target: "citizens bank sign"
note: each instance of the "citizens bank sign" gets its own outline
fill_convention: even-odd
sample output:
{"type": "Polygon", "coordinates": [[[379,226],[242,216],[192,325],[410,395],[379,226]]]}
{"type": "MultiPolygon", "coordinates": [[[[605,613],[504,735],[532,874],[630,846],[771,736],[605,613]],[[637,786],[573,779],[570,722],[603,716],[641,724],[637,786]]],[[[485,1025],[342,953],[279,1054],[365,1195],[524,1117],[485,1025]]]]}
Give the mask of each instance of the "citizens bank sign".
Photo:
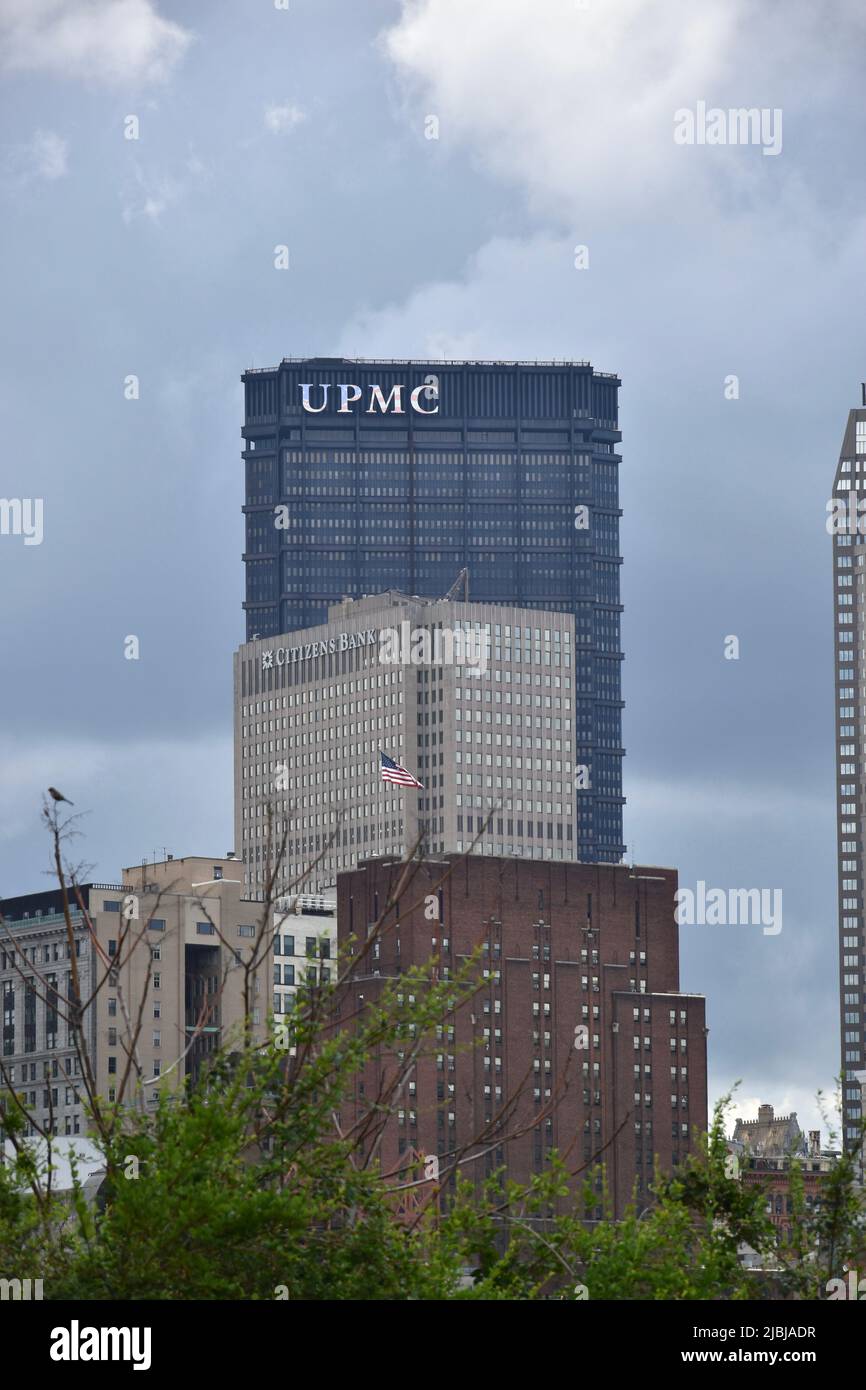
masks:
{"type": "MultiPolygon", "coordinates": [[[[383,413],[406,414],[404,399],[405,388],[402,384],[394,385],[386,398],[382,386],[375,384],[368,387],[368,402],[362,413],[383,413]]],[[[412,389],[408,397],[411,410],[426,415],[439,413],[439,388],[437,378],[431,377],[423,384],[412,389]],[[426,406],[421,403],[422,394],[425,401],[434,403],[426,406]]],[[[330,384],[298,383],[303,411],[310,413],[320,413],[328,409],[330,397],[330,384]],[[314,401],[310,399],[312,391],[317,393],[314,401]]],[[[362,400],[363,394],[361,386],[354,384],[339,384],[336,388],[336,395],[339,401],[335,412],[341,414],[354,413],[350,407],[362,400]]]]}
{"type": "Polygon", "coordinates": [[[340,633],[335,637],[294,647],[284,647],[263,651],[262,656],[262,669],[265,670],[292,664],[299,661],[375,645],[377,641],[378,629],[371,629],[353,633],[340,633]]]}

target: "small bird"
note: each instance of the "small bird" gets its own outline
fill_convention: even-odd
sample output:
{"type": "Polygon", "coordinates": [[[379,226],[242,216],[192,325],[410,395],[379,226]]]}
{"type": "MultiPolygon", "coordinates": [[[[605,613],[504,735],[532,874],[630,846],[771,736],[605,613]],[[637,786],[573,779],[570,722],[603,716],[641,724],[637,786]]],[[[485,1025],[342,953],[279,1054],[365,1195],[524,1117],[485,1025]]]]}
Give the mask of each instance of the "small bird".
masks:
{"type": "Polygon", "coordinates": [[[56,789],[53,787],[49,787],[48,792],[55,802],[66,802],[71,805],[75,805],[72,802],[56,789]]]}

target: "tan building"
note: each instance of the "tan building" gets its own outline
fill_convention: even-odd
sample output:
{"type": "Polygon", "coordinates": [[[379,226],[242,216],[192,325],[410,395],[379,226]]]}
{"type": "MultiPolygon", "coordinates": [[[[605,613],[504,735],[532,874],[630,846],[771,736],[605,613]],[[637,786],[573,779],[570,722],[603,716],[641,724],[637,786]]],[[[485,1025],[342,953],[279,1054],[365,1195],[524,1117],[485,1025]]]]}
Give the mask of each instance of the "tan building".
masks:
{"type": "Polygon", "coordinates": [[[750,1154],[756,1157],[802,1155],[806,1153],[806,1137],[800,1129],[796,1113],[776,1116],[772,1104],[760,1104],[758,1110],[758,1119],[751,1120],[736,1119],[732,1143],[740,1146],[744,1154],[750,1154]]]}
{"type": "Polygon", "coordinates": [[[279,890],[318,893],[335,885],[337,873],[382,854],[406,854],[422,835],[430,852],[474,852],[566,861],[576,859],[576,824],[580,790],[590,791],[585,771],[574,764],[574,618],[569,613],[536,611],[502,605],[423,599],[392,591],[331,606],[327,624],[281,637],[250,641],[235,653],[235,843],[243,858],[249,895],[261,898],[277,843],[286,835],[286,852],[279,890]],[[423,783],[423,790],[394,786],[381,779],[380,752],[406,767],[423,783]]]}
{"type": "MultiPolygon", "coordinates": [[[[254,1035],[263,1037],[271,1003],[268,981],[271,959],[270,925],[260,941],[260,905],[243,898],[239,861],[229,857],[170,859],[124,869],[121,883],[82,885],[80,902],[70,903],[80,998],[85,1005],[84,1032],[98,1096],[150,1107],[156,1103],[160,1087],[177,1088],[187,1076],[196,1077],[208,1054],[242,1036],[247,974],[249,1010],[254,1035]]],[[[69,1019],[74,977],[60,889],[0,901],[0,996],[3,1078],[15,1086],[39,1125],[60,1135],[85,1132],[83,1074],[69,1019]]]]}

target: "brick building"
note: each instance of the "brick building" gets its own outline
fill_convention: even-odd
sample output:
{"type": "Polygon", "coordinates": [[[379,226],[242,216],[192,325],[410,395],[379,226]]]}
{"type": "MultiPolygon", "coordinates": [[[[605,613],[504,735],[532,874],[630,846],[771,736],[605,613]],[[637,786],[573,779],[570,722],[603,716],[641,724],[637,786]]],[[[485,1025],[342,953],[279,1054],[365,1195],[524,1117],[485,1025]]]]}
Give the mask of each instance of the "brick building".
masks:
{"type": "MultiPolygon", "coordinates": [[[[693,1148],[693,1128],[707,1128],[705,999],[679,991],[678,929],[674,919],[675,870],[552,862],[473,855],[425,859],[401,900],[385,911],[404,867],[395,859],[375,859],[338,877],[338,932],[342,944],[353,934],[362,942],[383,913],[381,930],[347,987],[350,998],[337,1006],[346,1020],[376,1000],[384,982],[438,953],[442,972],[455,973],[475,949],[480,950],[480,992],[447,1018],[418,1057],[383,1135],[379,1155],[383,1173],[393,1171],[417,1155],[437,1155],[443,1186],[454,1186],[449,1164],[460,1151],[462,1173],[480,1179],[504,1162],[510,1177],[523,1182],[542,1169],[549,1149],[556,1148],[572,1170],[603,1161],[614,1211],[620,1215],[634,1193],[640,1207],[649,1203],[655,1158],[670,1173],[693,1148]]],[[[383,1080],[400,1065],[396,1056],[382,1052],[359,1074],[342,1122],[352,1123],[372,1104],[383,1080]]],[[[602,1215],[601,1182],[588,1216],[602,1215]]]]}

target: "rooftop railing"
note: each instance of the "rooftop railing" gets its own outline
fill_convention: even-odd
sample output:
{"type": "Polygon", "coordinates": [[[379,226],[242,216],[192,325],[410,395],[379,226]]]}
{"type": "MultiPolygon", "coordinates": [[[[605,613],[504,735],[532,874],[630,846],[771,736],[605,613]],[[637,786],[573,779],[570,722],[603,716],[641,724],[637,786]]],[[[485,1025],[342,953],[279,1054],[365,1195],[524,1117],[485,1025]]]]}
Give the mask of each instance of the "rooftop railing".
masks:
{"type": "MultiPolygon", "coordinates": [[[[4,918],[4,926],[11,928],[39,928],[56,925],[65,921],[64,913],[60,912],[52,914],[33,915],[16,919],[4,918]]],[[[70,916],[74,920],[82,917],[81,909],[76,905],[70,904],[70,916]]],[[[0,911],[2,911],[2,905],[0,905],[0,911]]]]}
{"type": "MultiPolygon", "coordinates": [[[[330,359],[319,359],[307,356],[284,356],[278,366],[246,369],[244,374],[264,374],[277,372],[280,365],[309,363],[325,367],[337,367],[343,364],[367,366],[424,366],[433,364],[441,366],[462,367],[568,367],[591,368],[593,364],[586,360],[564,359],[449,359],[445,358],[397,359],[350,357],[330,359]]],[[[619,380],[618,374],[593,370],[595,376],[611,380],[619,380]]]]}

